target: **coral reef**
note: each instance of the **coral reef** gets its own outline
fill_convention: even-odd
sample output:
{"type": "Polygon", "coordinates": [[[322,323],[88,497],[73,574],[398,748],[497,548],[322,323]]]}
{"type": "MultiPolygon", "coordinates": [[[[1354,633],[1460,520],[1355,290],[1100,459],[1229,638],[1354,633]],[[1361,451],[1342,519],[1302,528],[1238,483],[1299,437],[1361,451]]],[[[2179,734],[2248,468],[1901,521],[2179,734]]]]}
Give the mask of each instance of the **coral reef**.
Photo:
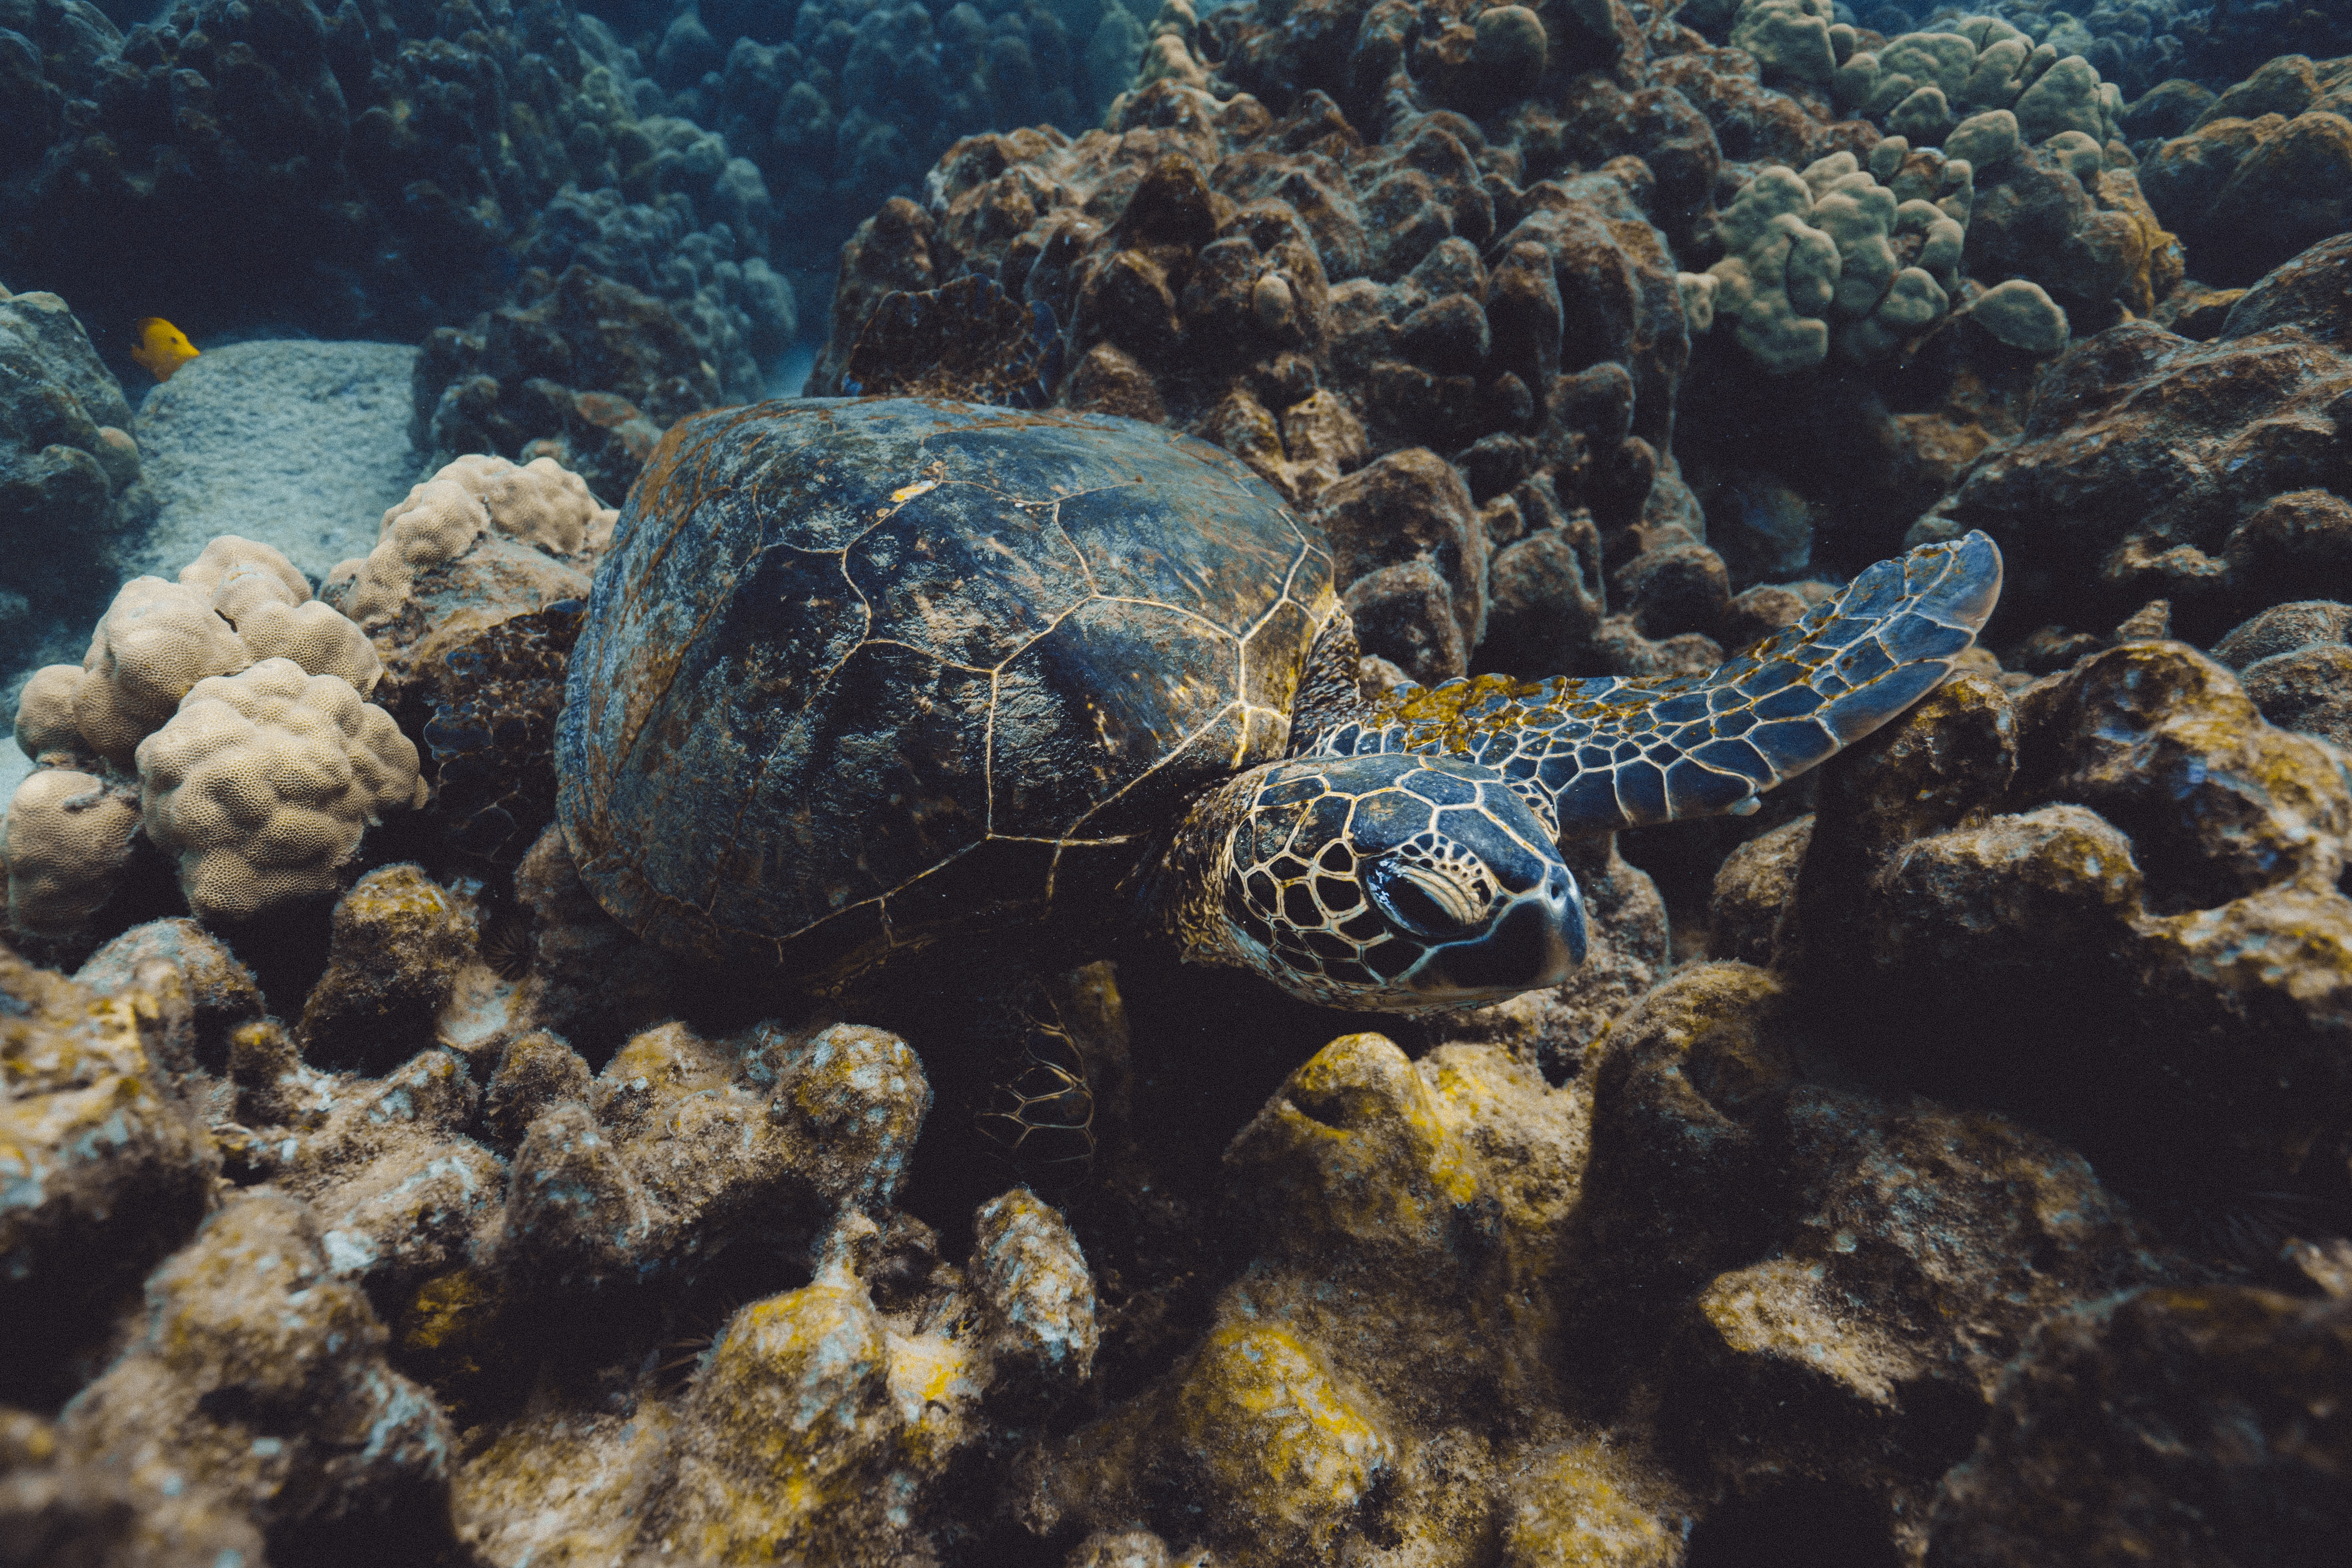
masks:
{"type": "Polygon", "coordinates": [[[2342,498],[2351,487],[2337,428],[2351,366],[2336,344],[2352,310],[2352,236],[2338,236],[2315,246],[2244,292],[2209,341],[2194,342],[2147,321],[2126,322],[2078,343],[2052,365],[2021,433],[1983,451],[1912,531],[1920,539],[1982,527],[2004,545],[2012,582],[1990,634],[1998,647],[2039,637],[2029,660],[2052,668],[2083,651],[2067,637],[2098,637],[2151,600],[2165,600],[2175,626],[2207,643],[2239,621],[2284,600],[2352,594],[2352,515],[2342,498]]]}
{"type": "MultiPolygon", "coordinates": [[[[2212,649],[2215,658],[2238,671],[2249,696],[2271,723],[2322,737],[2338,746],[2352,749],[2352,649],[2346,647],[2352,610],[2339,603],[2323,600],[2290,602],[2272,606],[2226,635],[2212,649]]],[[[2293,499],[2325,504],[2335,498],[2320,492],[2293,499]]]]}
{"type": "MultiPolygon", "coordinates": [[[[658,379],[701,368],[701,386],[650,389],[635,352],[529,362],[520,379],[553,380],[561,392],[511,391],[498,421],[472,378],[506,371],[498,354],[431,353],[415,393],[424,450],[446,393],[471,391],[476,417],[441,458],[473,450],[526,458],[531,440],[568,441],[585,461],[605,433],[638,416],[604,406],[655,402],[656,419],[760,392],[762,368],[795,334],[793,289],[766,261],[776,209],[757,165],[730,152],[724,136],[635,103],[633,81],[658,92],[604,25],[553,0],[494,0],[446,12],[404,0],[324,11],[306,0],[194,0],[123,32],[86,0],[43,1],[0,16],[14,68],[1,76],[0,247],[14,279],[68,288],[89,319],[109,323],[101,342],[125,371],[131,317],[163,313],[199,337],[268,322],[340,336],[415,335],[545,303],[551,279],[589,268],[567,299],[629,302],[608,343],[638,334],[667,341],[658,379]],[[250,296],[219,287],[221,279],[259,275],[275,286],[250,296]]],[[[593,477],[617,495],[635,472],[625,457],[593,477]]]]}
{"type": "Polygon", "coordinates": [[[122,812],[133,801],[145,840],[178,862],[182,893],[199,916],[235,921],[286,900],[330,891],[364,829],[389,809],[424,804],[415,748],[383,710],[369,702],[383,667],[360,626],[312,597],[307,581],[272,547],[221,535],[173,582],[142,576],[124,585],[94,633],[81,667],[54,665],[34,673],[20,701],[16,739],[38,769],[19,786],[0,831],[0,856],[9,874],[9,921],[21,931],[57,937],[75,933],[112,898],[131,865],[133,826],[122,812]]]}
{"type": "Polygon", "coordinates": [[[207,1210],[221,1156],[168,1070],[171,1064],[190,1066],[191,987],[169,963],[110,994],[101,994],[0,949],[0,994],[7,998],[5,1100],[0,1102],[10,1201],[0,1237],[9,1265],[5,1289],[9,1319],[26,1337],[22,1355],[11,1359],[5,1396],[13,1401],[58,1399],[97,1369],[69,1362],[76,1340],[151,1268],[184,1241],[207,1210]]]}
{"type": "Polygon", "coordinates": [[[175,1564],[726,1562],[1701,1566],[1782,1557],[1948,1568],[2332,1563],[2343,1553],[2352,1382],[2352,390],[2347,35],[2339,13],[2287,0],[1829,4],[1827,0],[1286,0],[760,5],[743,0],[187,5],[127,32],[83,0],[0,0],[0,271],[69,294],[0,297],[0,645],[7,667],[47,657],[16,695],[0,1035],[0,1561],[175,1564]],[[1222,446],[1321,531],[1366,656],[1332,680],[1696,672],[1801,617],[1869,559],[1982,528],[2006,556],[2000,612],[1954,679],[1749,816],[1569,842],[1592,942],[1569,984],[1459,1016],[1344,1016],[1147,952],[983,989],[944,942],[893,992],[802,994],[678,958],[614,921],[557,815],[556,721],[592,577],[665,429],[761,389],[845,235],[811,386],[1128,414],[1222,446]],[[424,337],[408,392],[423,479],[310,527],[360,542],[326,574],[215,527],[145,577],[125,566],[153,503],[103,324],[133,307],[225,328],[261,309],[201,280],[259,268],[294,325],[424,337]],[[1009,1016],[1041,1078],[1085,1067],[1093,1163],[1056,1187],[1023,1185],[972,1125],[1009,1016]]]}
{"type": "MultiPolygon", "coordinates": [[[[324,13],[305,0],[260,6],[200,0],[123,32],[89,4],[23,7],[37,42],[7,87],[9,195],[0,224],[13,264],[26,276],[76,279],[87,308],[154,310],[195,331],[240,324],[257,306],[271,319],[345,333],[368,325],[409,333],[493,303],[515,276],[515,248],[558,270],[604,231],[689,218],[725,261],[764,255],[764,209],[755,170],[699,159],[660,160],[668,128],[641,123],[626,95],[626,62],[608,30],[559,5],[498,1],[445,16],[404,3],[324,13]],[[212,279],[260,268],[279,283],[267,301],[225,298],[212,279]],[[593,199],[635,175],[634,193],[618,206],[593,199]],[[569,190],[567,217],[549,222],[551,204],[569,190]],[[169,247],[140,242],[168,232],[169,247]]],[[[710,280],[621,277],[727,312],[743,301],[700,291],[710,280]]]]}
{"type": "Polygon", "coordinates": [[[1953,1472],[1937,1501],[1927,1561],[1932,1565],[2118,1563],[2149,1555],[2181,1563],[2219,1561],[2209,1542],[2226,1542],[2230,1560],[2314,1564],[2316,1534],[2342,1528],[2340,1425],[2309,1398],[2314,1387],[2338,1386],[2347,1374],[2347,1311],[2341,1297],[2326,1304],[2242,1288],[2217,1290],[2150,1289],[2053,1319],[2038,1332],[2032,1354],[2005,1388],[1978,1455],[1953,1472]],[[2266,1441],[2261,1457],[2247,1463],[2236,1435],[2207,1413],[2225,1403],[2266,1441]],[[2076,1510],[2090,1475],[2102,1479],[2095,1505],[2076,1510]]]}
{"type": "MultiPolygon", "coordinates": [[[[717,368],[671,312],[652,297],[576,265],[551,281],[542,273],[526,277],[516,302],[486,313],[466,329],[440,327],[428,336],[415,368],[413,440],[436,468],[468,454],[499,453],[527,460],[548,457],[581,473],[601,495],[625,496],[662,431],[679,418],[723,402],[717,368]]],[[[739,396],[750,396],[758,387],[733,362],[739,396]]]]}
{"type": "Polygon", "coordinates": [[[1119,0],[982,0],[954,6],[913,0],[883,7],[825,0],[784,10],[726,0],[709,0],[637,31],[613,7],[604,12],[651,68],[655,94],[639,86],[640,104],[660,97],[669,113],[710,126],[761,171],[778,209],[794,221],[776,237],[777,258],[790,271],[826,274],[839,243],[861,219],[892,196],[921,196],[927,173],[956,140],[976,132],[1048,123],[1076,132],[1094,123],[1129,82],[1144,46],[1149,6],[1131,10],[1119,0]]]}
{"type": "MultiPolygon", "coordinates": [[[[1874,150],[1873,165],[1897,184],[1885,186],[1849,153],[1832,154],[1798,174],[1775,164],[1747,184],[1717,219],[1714,240],[1727,254],[1706,273],[1716,287],[1697,290],[1717,315],[1735,321],[1738,344],[1769,373],[1784,374],[1821,365],[1829,352],[1832,331],[1824,317],[1836,314],[1838,351],[1853,361],[1875,361],[1941,323],[1957,286],[1970,203],[1965,183],[1948,178],[1953,165],[1929,153],[1915,171],[1905,146],[1891,141],[1874,150]]],[[[2016,334],[1992,329],[2006,342],[2047,353],[2063,346],[2066,319],[2060,313],[2052,342],[2013,342],[2016,334]]],[[[2021,287],[2054,310],[2038,285],[2011,281],[2003,289],[2021,287]]]]}
{"type": "Polygon", "coordinates": [[[2342,756],[2324,742],[2267,724],[2228,669],[2179,643],[2134,639],[2012,694],[1979,677],[1954,681],[1858,759],[1825,768],[1817,818],[1770,942],[1777,960],[1830,995],[1871,1069],[1933,1093],[2007,1106],[2066,1137],[2113,1176],[2179,1195],[2205,1183],[2224,1191],[2326,1193],[2341,1181],[2347,1059],[2341,1048],[2352,907],[2336,889],[2344,821],[2352,808],[2342,756]],[[2167,1142],[2156,1128],[2197,1127],[2194,1152],[2167,1142]],[[1856,984],[1873,973],[1904,984],[1856,984]]]}
{"type": "Polygon", "coordinates": [[[2203,278],[2213,284],[2244,286],[2321,239],[2352,229],[2352,57],[2316,63],[2299,55],[2277,58],[2212,101],[2177,135],[2144,153],[2143,185],[2159,218],[2189,245],[2203,278]]]}

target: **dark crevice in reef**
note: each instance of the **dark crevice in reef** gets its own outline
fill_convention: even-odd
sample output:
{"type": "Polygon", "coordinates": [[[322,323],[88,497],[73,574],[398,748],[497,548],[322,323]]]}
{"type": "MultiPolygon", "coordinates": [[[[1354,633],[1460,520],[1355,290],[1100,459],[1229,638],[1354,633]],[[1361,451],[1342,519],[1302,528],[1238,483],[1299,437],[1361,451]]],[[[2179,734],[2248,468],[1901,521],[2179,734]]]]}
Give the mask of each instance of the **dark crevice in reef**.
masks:
{"type": "Polygon", "coordinates": [[[1769,1486],[1755,1496],[1729,1498],[1696,1528],[1690,1539],[1685,1568],[1897,1568],[1900,1559],[1889,1542],[1891,1522],[1884,1505],[1855,1488],[1799,1479],[1769,1486]]]}

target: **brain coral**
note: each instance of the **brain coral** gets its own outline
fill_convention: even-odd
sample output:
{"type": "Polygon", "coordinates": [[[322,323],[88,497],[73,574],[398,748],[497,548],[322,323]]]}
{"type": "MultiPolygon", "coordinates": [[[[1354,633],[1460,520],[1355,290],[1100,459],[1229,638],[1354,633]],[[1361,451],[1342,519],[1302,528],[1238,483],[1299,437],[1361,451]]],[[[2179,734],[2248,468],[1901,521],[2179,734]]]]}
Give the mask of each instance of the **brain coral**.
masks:
{"type": "MultiPolygon", "coordinates": [[[[132,836],[113,831],[124,804],[142,792],[151,837],[157,818],[152,778],[140,761],[142,744],[165,728],[180,725],[180,738],[155,754],[180,757],[191,733],[184,710],[194,687],[266,661],[339,688],[355,712],[362,749],[407,773],[387,799],[405,805],[418,788],[413,746],[403,763],[393,761],[405,742],[383,710],[363,704],[384,676],[383,661],[359,625],[312,595],[307,580],[273,547],[231,535],[215,536],[174,583],[149,575],[125,584],[94,634],[82,668],[58,664],[36,671],[24,687],[16,720],[18,745],[42,767],[24,781],[9,806],[6,825],[16,837],[10,912],[17,931],[61,937],[85,924],[123,880],[132,836]]],[[[287,846],[302,836],[239,784],[236,822],[269,838],[250,847],[257,864],[277,866],[290,852],[340,865],[381,804],[328,806],[353,825],[319,841],[333,847],[293,852],[287,846]]],[[[576,478],[535,472],[517,490],[517,515],[536,531],[570,538],[581,532],[576,478]]],[[[292,773],[269,773],[268,788],[291,798],[320,795],[318,769],[349,768],[314,759],[287,763],[292,773]]],[[[198,913],[252,913],[246,894],[189,894],[198,913]]],[[[310,888],[299,879],[272,878],[259,889],[264,902],[310,888]]],[[[218,848],[214,827],[176,829],[218,848]]],[[[327,700],[315,692],[305,700],[315,709],[327,700]]],[[[208,872],[206,889],[227,886],[208,872]]]]}
{"type": "Polygon", "coordinates": [[[195,684],[172,720],[138,748],[148,837],[178,861],[183,890],[193,910],[206,920],[244,918],[289,898],[333,890],[336,868],[354,852],[365,829],[392,807],[422,805],[427,791],[418,774],[417,751],[383,710],[362,701],[347,680],[307,674],[289,659],[271,658],[236,676],[209,678],[195,684]]]}
{"type": "Polygon", "coordinates": [[[309,583],[286,557],[273,547],[231,535],[215,536],[177,577],[181,584],[210,595],[213,611],[230,625],[252,658],[288,658],[310,673],[341,675],[364,697],[373,692],[383,672],[382,662],[358,626],[331,607],[312,598],[309,583]]]}
{"type": "Polygon", "coordinates": [[[310,673],[338,675],[365,697],[382,675],[382,664],[361,628],[336,610],[313,599],[303,575],[274,547],[230,535],[216,536],[173,583],[152,576],[136,577],[121,588],[96,630],[78,677],[65,665],[38,671],[20,701],[19,739],[37,758],[46,749],[84,751],[128,769],[140,741],[163,724],[191,688],[208,676],[235,673],[260,658],[288,658],[310,673]]]}

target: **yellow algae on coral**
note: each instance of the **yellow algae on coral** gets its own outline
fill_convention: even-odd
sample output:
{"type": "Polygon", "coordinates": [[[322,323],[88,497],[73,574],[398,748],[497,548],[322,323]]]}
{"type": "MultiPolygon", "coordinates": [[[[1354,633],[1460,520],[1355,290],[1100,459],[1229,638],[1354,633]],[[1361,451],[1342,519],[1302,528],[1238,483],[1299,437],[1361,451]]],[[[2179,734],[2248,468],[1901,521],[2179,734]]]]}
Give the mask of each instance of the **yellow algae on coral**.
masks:
{"type": "Polygon", "coordinates": [[[631,1415],[559,1412],[517,1421],[458,1470],[452,1483],[452,1514],[459,1535],[491,1563],[537,1568],[591,1568],[627,1561],[637,1544],[650,1495],[658,1482],[676,1415],[658,1401],[641,1400],[631,1415]]]}
{"type": "Polygon", "coordinates": [[[1914,1352],[1843,1310],[1821,1265],[1791,1258],[1777,1258],[1718,1276],[1697,1300],[1698,1310],[1728,1350],[1742,1355],[1773,1357],[1802,1366],[1836,1382],[1865,1403],[1894,1408],[1897,1405],[1896,1387],[1917,1379],[1926,1371],[1914,1352]]]}
{"type": "Polygon", "coordinates": [[[1276,1098],[1237,1139],[1229,1159],[1262,1168],[1258,1180],[1290,1196],[1294,1214],[1313,1215],[1318,1226],[1384,1251],[1442,1233],[1451,1212],[1475,1200],[1481,1190],[1479,1163],[1455,1134],[1452,1118],[1401,1049],[1383,1037],[1368,1033],[1341,1037],[1296,1071],[1276,1098]]]}
{"type": "Polygon", "coordinates": [[[467,1267],[428,1279],[414,1294],[400,1323],[400,1342],[405,1351],[440,1352],[478,1339],[499,1303],[495,1281],[479,1268],[467,1267]]]}
{"type": "Polygon", "coordinates": [[[934,1468],[971,1436],[971,1415],[988,1382],[991,1369],[970,1342],[934,1333],[908,1335],[887,1335],[888,1393],[901,1426],[898,1443],[905,1461],[921,1468],[934,1468]]]}
{"type": "Polygon", "coordinates": [[[810,1550],[866,1490],[866,1464],[889,1432],[891,1409],[885,1331],[860,1285],[844,1276],[833,1276],[744,1308],[730,1322],[698,1376],[685,1405],[675,1468],[648,1530],[661,1549],[697,1563],[756,1563],[810,1550]]]}
{"type": "Polygon", "coordinates": [[[1269,1535],[1319,1541],[1341,1525],[1394,1462],[1391,1442],[1365,1409],[1335,1382],[1309,1344],[1286,1329],[1268,1322],[1229,1322],[1210,1334],[1175,1396],[1173,1436],[1196,1463],[1228,1521],[1254,1520],[1269,1535]]]}
{"type": "Polygon", "coordinates": [[[1693,1514],[1689,1500],[1661,1479],[1664,1472],[1654,1458],[1636,1455],[1622,1444],[1587,1439],[1529,1463],[1516,1478],[1517,1506],[1503,1532],[1502,1568],[1670,1568],[1683,1561],[1686,1531],[1693,1514]]]}

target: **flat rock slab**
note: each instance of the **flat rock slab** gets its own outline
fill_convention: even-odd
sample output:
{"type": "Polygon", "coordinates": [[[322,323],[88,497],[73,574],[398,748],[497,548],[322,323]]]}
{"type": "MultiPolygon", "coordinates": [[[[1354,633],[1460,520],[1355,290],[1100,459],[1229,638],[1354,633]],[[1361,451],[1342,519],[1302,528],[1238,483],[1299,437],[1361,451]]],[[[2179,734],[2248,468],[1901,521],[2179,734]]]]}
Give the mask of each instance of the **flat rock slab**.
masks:
{"type": "Polygon", "coordinates": [[[377,541],[383,511],[405,496],[423,462],[408,437],[415,347],[362,342],[253,341],[207,350],[147,395],[133,426],[147,477],[162,502],[156,523],[131,562],[135,571],[173,578],[215,534],[231,533],[269,543],[283,552],[316,584],[339,561],[366,553],[377,541]]]}

